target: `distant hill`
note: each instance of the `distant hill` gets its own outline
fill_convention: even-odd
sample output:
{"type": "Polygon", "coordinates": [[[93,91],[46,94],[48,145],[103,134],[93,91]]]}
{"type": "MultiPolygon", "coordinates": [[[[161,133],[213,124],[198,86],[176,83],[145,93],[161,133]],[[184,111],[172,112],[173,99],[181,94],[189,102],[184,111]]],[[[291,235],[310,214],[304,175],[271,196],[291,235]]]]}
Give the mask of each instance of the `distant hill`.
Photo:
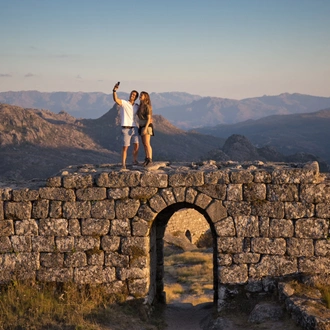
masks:
{"type": "MultiPolygon", "coordinates": [[[[20,106],[25,108],[46,109],[56,113],[64,111],[70,114],[76,118],[86,118],[95,119],[100,117],[113,107],[114,103],[112,94],[107,94],[99,92],[92,92],[88,93],[82,92],[52,92],[50,93],[34,91],[26,91],[12,92],[0,92],[0,102],[2,103],[20,106]]],[[[201,98],[200,96],[177,92],[172,92],[170,93],[151,93],[153,108],[155,109],[186,104],[190,103],[201,98]]],[[[128,99],[129,94],[124,92],[119,91],[118,96],[124,99],[128,99]]]]}
{"type": "MultiPolygon", "coordinates": [[[[273,115],[279,115],[303,113],[309,113],[330,107],[330,97],[322,97],[299,94],[291,94],[285,93],[275,96],[266,96],[237,100],[223,98],[209,97],[203,97],[186,93],[174,92],[166,93],[150,93],[154,114],[161,115],[177,127],[185,130],[189,130],[194,128],[224,124],[233,124],[245,121],[250,119],[254,120],[273,115]]],[[[97,93],[69,92],[61,92],[43,93],[36,91],[22,91],[20,92],[4,92],[0,93],[0,102],[20,106],[26,108],[46,109],[56,113],[64,111],[76,118],[91,119],[98,119],[114,106],[112,94],[97,93]]],[[[119,91],[118,97],[128,99],[128,93],[119,91]]]]}
{"type": "Polygon", "coordinates": [[[193,130],[203,134],[209,134],[226,139],[233,134],[239,134],[248,138],[252,143],[258,147],[272,146],[285,155],[293,154],[299,152],[311,153],[320,157],[330,164],[330,108],[310,113],[286,115],[278,115],[270,116],[256,120],[252,120],[230,125],[220,125],[200,128],[193,130]]]}
{"type": "MultiPolygon", "coordinates": [[[[0,103],[0,180],[18,180],[49,177],[68,165],[85,164],[119,163],[121,148],[120,133],[119,108],[115,105],[99,119],[77,119],[63,111],[58,114],[53,113],[48,110],[25,108],[0,103]]],[[[182,131],[174,126],[161,116],[154,115],[155,134],[151,143],[153,148],[154,160],[169,161],[197,161],[208,151],[220,146],[224,143],[223,139],[197,133],[182,131]]],[[[144,152],[141,144],[140,151],[140,160],[144,160],[144,152]]]]}

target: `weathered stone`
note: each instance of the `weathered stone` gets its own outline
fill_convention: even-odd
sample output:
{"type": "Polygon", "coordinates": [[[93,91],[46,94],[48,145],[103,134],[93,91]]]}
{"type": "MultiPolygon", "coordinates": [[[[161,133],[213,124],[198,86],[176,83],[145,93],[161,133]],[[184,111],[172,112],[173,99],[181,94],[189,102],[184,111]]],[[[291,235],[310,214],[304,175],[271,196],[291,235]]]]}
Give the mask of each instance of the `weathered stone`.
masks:
{"type": "Polygon", "coordinates": [[[5,202],[4,207],[4,214],[6,219],[29,219],[31,216],[32,205],[31,202],[5,202]]]}
{"type": "Polygon", "coordinates": [[[91,203],[87,201],[78,201],[76,202],[65,202],[63,206],[63,216],[68,219],[75,218],[88,218],[90,217],[91,209],[91,203]]]}
{"type": "Polygon", "coordinates": [[[139,298],[143,297],[148,294],[148,283],[146,279],[130,279],[132,280],[128,281],[128,286],[130,295],[134,296],[135,298],[139,298]]]}
{"type": "Polygon", "coordinates": [[[259,232],[261,237],[269,237],[270,224],[270,220],[269,217],[259,217],[259,232]]]}
{"type": "Polygon", "coordinates": [[[137,213],[137,216],[144,220],[149,221],[149,222],[154,220],[157,214],[158,213],[154,213],[151,208],[147,205],[141,205],[137,213]]]}
{"type": "Polygon", "coordinates": [[[261,200],[266,199],[266,185],[263,183],[249,183],[243,185],[243,199],[246,201],[261,200]]]}
{"type": "Polygon", "coordinates": [[[305,219],[298,219],[295,224],[295,236],[299,238],[315,238],[313,239],[322,238],[326,238],[328,235],[329,225],[329,221],[324,219],[312,218],[307,219],[303,218],[305,219]]]}
{"type": "Polygon", "coordinates": [[[0,200],[3,201],[8,201],[12,200],[12,191],[14,191],[10,188],[0,188],[0,200]]]}
{"type": "Polygon", "coordinates": [[[224,219],[222,219],[214,224],[214,227],[216,232],[218,236],[223,237],[231,237],[236,235],[235,225],[232,217],[228,217],[224,219]]]}
{"type": "Polygon", "coordinates": [[[186,189],[185,201],[188,203],[189,203],[193,204],[198,193],[195,189],[189,187],[189,188],[186,189]]]}
{"type": "Polygon", "coordinates": [[[77,188],[76,193],[77,200],[84,201],[93,201],[104,200],[106,197],[106,188],[92,187],[88,188],[78,189],[77,188]]]}
{"type": "Polygon", "coordinates": [[[110,234],[112,236],[119,236],[126,237],[131,235],[131,231],[130,220],[128,219],[124,219],[116,220],[116,219],[111,221],[111,225],[110,234]]]}
{"type": "Polygon", "coordinates": [[[213,223],[215,223],[222,219],[226,218],[227,216],[227,211],[225,207],[223,206],[221,201],[215,201],[209,205],[206,210],[206,211],[210,218],[213,223]]]}
{"type": "Polygon", "coordinates": [[[226,195],[226,185],[224,184],[204,184],[204,185],[197,187],[197,190],[211,197],[212,198],[224,200],[226,195]]]}
{"type": "Polygon", "coordinates": [[[232,255],[230,254],[222,253],[218,253],[218,266],[228,266],[232,265],[233,260],[232,259],[232,255]]]}
{"type": "Polygon", "coordinates": [[[300,187],[300,199],[302,202],[313,203],[329,203],[330,201],[330,184],[321,183],[316,185],[312,184],[302,184],[300,187]]]}
{"type": "Polygon", "coordinates": [[[118,267],[127,268],[129,265],[129,256],[127,255],[123,255],[119,253],[115,252],[110,252],[105,254],[105,265],[111,267],[118,267]]]}
{"type": "Polygon", "coordinates": [[[87,265],[87,257],[85,252],[79,251],[77,252],[71,252],[65,253],[65,255],[64,266],[69,268],[74,267],[83,267],[87,265]]]}
{"type": "Polygon", "coordinates": [[[252,173],[250,171],[246,170],[238,170],[234,169],[230,174],[230,182],[235,184],[239,184],[250,183],[253,181],[254,177],[252,173]]]}
{"type": "Polygon", "coordinates": [[[122,219],[127,218],[133,218],[136,214],[139,208],[140,204],[141,203],[137,200],[132,200],[129,199],[125,200],[118,200],[115,202],[115,206],[116,218],[122,219]]]}
{"type": "Polygon", "coordinates": [[[26,189],[14,190],[12,192],[12,200],[18,202],[30,201],[34,201],[38,199],[39,197],[39,191],[37,190],[29,190],[27,187],[26,189]]]}
{"type": "MultiPolygon", "coordinates": [[[[13,249],[10,238],[9,237],[1,236],[0,237],[0,253],[12,252],[13,250],[13,249]]],[[[0,264],[1,266],[1,262],[0,264]]]]}
{"type": "Polygon", "coordinates": [[[226,200],[229,201],[239,201],[243,200],[243,188],[242,184],[228,184],[227,189],[227,196],[226,200]]]}
{"type": "Polygon", "coordinates": [[[173,190],[173,194],[176,200],[176,202],[183,202],[185,201],[185,197],[186,189],[185,187],[174,187],[173,190]]]}
{"type": "Polygon", "coordinates": [[[134,187],[139,185],[141,173],[137,171],[129,171],[125,172],[110,172],[106,181],[103,177],[101,183],[101,178],[97,179],[97,184],[100,186],[112,188],[134,187]]]}
{"type": "Polygon", "coordinates": [[[82,219],[81,222],[81,227],[82,235],[89,236],[103,236],[108,234],[109,233],[110,225],[110,220],[104,219],[100,219],[88,218],[86,219],[82,219]]]}
{"type": "Polygon", "coordinates": [[[173,194],[173,189],[171,188],[165,188],[167,189],[162,189],[160,190],[160,194],[163,198],[165,202],[167,205],[171,205],[175,203],[176,202],[175,198],[173,194]]]}
{"type": "Polygon", "coordinates": [[[64,254],[62,253],[40,253],[40,265],[41,267],[50,268],[58,268],[63,267],[64,259],[64,254]]]}
{"type": "Polygon", "coordinates": [[[253,181],[257,183],[271,183],[272,179],[271,173],[265,170],[260,169],[256,169],[258,170],[252,171],[253,176],[254,174],[254,179],[253,181]]]}
{"type": "Polygon", "coordinates": [[[249,252],[245,253],[233,254],[233,259],[234,263],[239,264],[244,264],[257,263],[260,261],[260,257],[261,255],[257,253],[251,253],[249,252]]]}
{"type": "Polygon", "coordinates": [[[60,201],[75,201],[75,194],[73,190],[72,189],[58,188],[51,188],[45,187],[47,188],[40,188],[39,190],[39,194],[41,199],[55,200],[60,201]]]}
{"type": "Polygon", "coordinates": [[[38,201],[34,201],[32,205],[32,218],[37,219],[43,218],[47,218],[48,217],[49,205],[49,201],[47,200],[36,200],[38,201]]]}
{"type": "Polygon", "coordinates": [[[74,249],[74,237],[68,236],[66,237],[56,237],[55,240],[56,247],[56,251],[61,252],[72,252],[74,249]]]}
{"type": "Polygon", "coordinates": [[[32,250],[32,245],[31,236],[20,236],[14,235],[10,238],[12,245],[14,253],[15,252],[31,252],[32,250]]]}
{"type": "Polygon", "coordinates": [[[56,248],[55,245],[55,243],[54,236],[34,236],[36,237],[32,237],[32,250],[35,252],[54,252],[56,248]]]}
{"type": "Polygon", "coordinates": [[[266,255],[262,257],[260,262],[256,264],[250,264],[249,269],[249,276],[253,279],[260,279],[266,276],[282,276],[295,273],[298,271],[297,259],[293,257],[290,257],[274,255],[270,256],[266,255]]]}
{"type": "Polygon", "coordinates": [[[49,213],[49,217],[52,218],[61,218],[63,217],[62,206],[62,202],[60,201],[50,201],[49,213]]]}
{"type": "Polygon", "coordinates": [[[284,237],[292,237],[294,234],[294,226],[292,221],[291,220],[283,219],[271,219],[270,224],[269,233],[269,237],[271,238],[284,237]]]}
{"type": "Polygon", "coordinates": [[[122,280],[141,279],[146,277],[146,271],[139,268],[135,268],[131,267],[129,268],[123,268],[119,269],[118,276],[119,280],[122,280]]]}
{"type": "Polygon", "coordinates": [[[120,237],[115,237],[105,236],[101,238],[101,247],[103,250],[107,252],[112,251],[118,251],[118,250],[120,246],[120,237]]]}
{"type": "Polygon", "coordinates": [[[148,239],[144,237],[126,237],[121,240],[121,250],[122,254],[127,255],[129,255],[135,258],[137,257],[144,256],[147,254],[148,250],[148,239]]]}
{"type": "Polygon", "coordinates": [[[149,232],[149,226],[148,222],[138,217],[134,217],[132,220],[131,224],[132,230],[132,235],[135,236],[147,236],[147,235],[149,232]]]}
{"type": "Polygon", "coordinates": [[[258,201],[252,201],[251,203],[252,207],[251,211],[253,215],[276,218],[284,218],[284,203],[282,202],[272,202],[265,200],[262,200],[258,201]]]}
{"type": "Polygon", "coordinates": [[[80,221],[77,219],[69,219],[68,222],[68,234],[71,236],[81,236],[81,228],[80,221]]]}
{"type": "Polygon", "coordinates": [[[68,234],[68,220],[64,219],[54,219],[48,218],[50,219],[40,219],[39,222],[39,234],[43,236],[67,236],[68,234]]]}
{"type": "Polygon", "coordinates": [[[37,280],[41,282],[72,282],[73,280],[73,269],[69,268],[44,268],[42,267],[38,270],[37,275],[37,280]]]}
{"type": "Polygon", "coordinates": [[[166,209],[167,205],[162,196],[158,195],[155,195],[154,197],[149,200],[149,204],[153,211],[154,210],[155,212],[159,212],[162,211],[165,207],[166,209]]]}
{"type": "Polygon", "coordinates": [[[62,177],[60,176],[54,176],[56,177],[51,177],[47,179],[46,184],[47,187],[61,187],[62,183],[62,177]]]}
{"type": "Polygon", "coordinates": [[[120,199],[127,199],[129,195],[129,190],[131,190],[127,187],[123,187],[125,188],[111,188],[107,189],[107,194],[109,199],[115,199],[113,200],[120,199]]]}
{"type": "Polygon", "coordinates": [[[130,198],[140,200],[141,202],[145,202],[155,195],[158,191],[158,189],[157,188],[149,187],[133,187],[131,190],[130,194],[130,198]]]}
{"type": "Polygon", "coordinates": [[[285,211],[285,218],[290,219],[296,219],[306,217],[313,217],[315,214],[315,208],[314,204],[310,203],[292,202],[286,202],[284,203],[285,211]]]}
{"type": "Polygon", "coordinates": [[[87,266],[89,267],[76,268],[74,271],[74,282],[81,284],[93,283],[97,284],[109,282],[113,281],[117,278],[116,277],[115,269],[111,267],[107,267],[105,268],[98,266],[87,266]]]}
{"type": "Polygon", "coordinates": [[[3,236],[9,236],[14,235],[14,224],[13,220],[1,220],[0,223],[0,237],[3,236]]]}
{"type": "Polygon", "coordinates": [[[217,239],[218,245],[218,252],[221,253],[242,253],[243,251],[243,246],[244,240],[243,238],[229,237],[222,237],[217,239]]]}
{"type": "Polygon", "coordinates": [[[168,185],[168,175],[163,173],[153,173],[147,172],[141,175],[141,187],[147,187],[166,188],[168,185]]]}
{"type": "Polygon", "coordinates": [[[306,239],[296,238],[292,237],[287,240],[287,254],[290,256],[294,256],[299,257],[303,256],[310,257],[314,255],[314,247],[313,240],[311,239],[306,239]]]}
{"type": "Polygon", "coordinates": [[[106,219],[114,219],[115,217],[115,204],[114,200],[105,200],[101,201],[92,201],[91,204],[91,217],[93,218],[106,219]]]}
{"type": "Polygon", "coordinates": [[[251,214],[251,207],[250,203],[244,201],[240,201],[236,202],[237,201],[224,201],[223,203],[227,210],[228,214],[229,215],[234,217],[235,216],[239,216],[243,215],[248,216],[251,214]]]}
{"type": "Polygon", "coordinates": [[[38,226],[36,221],[32,219],[30,220],[23,220],[15,221],[15,234],[18,235],[26,235],[30,236],[34,235],[38,235],[38,226]]]}
{"type": "Polygon", "coordinates": [[[236,227],[237,237],[258,237],[259,235],[259,227],[258,218],[254,216],[236,216],[238,217],[234,217],[235,227],[236,227]]]}
{"type": "Polygon", "coordinates": [[[284,184],[280,185],[270,184],[271,185],[267,185],[267,199],[270,201],[274,202],[278,201],[293,202],[298,201],[299,197],[298,192],[298,186],[294,184],[284,184]]]}
{"type": "Polygon", "coordinates": [[[196,186],[200,186],[204,184],[204,174],[203,172],[195,171],[189,171],[185,172],[175,173],[169,175],[169,186],[173,187],[177,187],[184,186],[182,187],[196,186]]]}
{"type": "Polygon", "coordinates": [[[327,239],[322,239],[324,240],[319,240],[315,242],[315,256],[320,256],[324,257],[326,256],[330,256],[330,241],[327,239]]]}
{"type": "Polygon", "coordinates": [[[330,203],[320,203],[316,205],[316,217],[321,218],[330,218],[330,203]]]}
{"type": "Polygon", "coordinates": [[[284,255],[286,252],[286,242],[284,238],[276,238],[272,239],[268,238],[253,238],[251,241],[251,246],[252,252],[257,253],[269,255],[284,255]]]}
{"type": "Polygon", "coordinates": [[[105,260],[104,251],[100,250],[90,250],[86,252],[87,258],[87,264],[91,266],[102,266],[105,264],[105,260]]]}
{"type": "Polygon", "coordinates": [[[196,198],[195,203],[195,204],[203,209],[204,209],[211,203],[212,199],[212,198],[203,193],[199,193],[196,198]]]}
{"type": "Polygon", "coordinates": [[[205,184],[227,184],[230,182],[229,178],[229,174],[227,170],[223,171],[220,170],[220,171],[209,172],[204,175],[205,184]]]}
{"type": "Polygon", "coordinates": [[[93,186],[93,179],[92,175],[88,174],[75,174],[71,175],[68,175],[63,177],[63,187],[66,188],[74,188],[78,189],[85,188],[93,186]]]}
{"type": "Polygon", "coordinates": [[[100,247],[100,239],[99,237],[85,236],[87,237],[81,236],[77,236],[79,237],[75,237],[75,245],[74,249],[77,251],[83,251],[96,249],[97,251],[100,247]]]}
{"type": "Polygon", "coordinates": [[[246,264],[239,264],[241,265],[221,266],[219,269],[219,281],[224,284],[242,284],[247,282],[248,278],[248,268],[246,264]]]}
{"type": "Polygon", "coordinates": [[[330,259],[327,257],[303,257],[299,258],[299,272],[313,274],[329,274],[330,272],[330,259]]]}

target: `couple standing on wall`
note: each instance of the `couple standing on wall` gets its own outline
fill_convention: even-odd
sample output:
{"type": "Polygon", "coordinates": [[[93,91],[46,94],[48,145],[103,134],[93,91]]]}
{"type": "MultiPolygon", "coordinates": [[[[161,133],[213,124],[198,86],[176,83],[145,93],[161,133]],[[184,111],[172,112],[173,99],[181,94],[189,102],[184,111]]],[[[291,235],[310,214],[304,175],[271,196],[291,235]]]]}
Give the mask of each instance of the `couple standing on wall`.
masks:
{"type": "Polygon", "coordinates": [[[138,153],[139,145],[138,134],[140,135],[145,151],[145,160],[142,166],[147,166],[152,163],[152,149],[150,143],[150,137],[154,135],[152,120],[152,107],[149,95],[147,92],[142,91],[140,94],[140,104],[136,104],[135,102],[139,96],[139,93],[135,90],[131,91],[128,101],[119,99],[116,92],[119,87],[119,82],[113,87],[113,101],[121,107],[120,111],[122,134],[122,140],[123,144],[122,153],[122,169],[126,169],[126,165],[127,151],[131,141],[133,142],[133,165],[138,165],[138,153]],[[136,121],[136,116],[138,120],[138,127],[136,121]]]}

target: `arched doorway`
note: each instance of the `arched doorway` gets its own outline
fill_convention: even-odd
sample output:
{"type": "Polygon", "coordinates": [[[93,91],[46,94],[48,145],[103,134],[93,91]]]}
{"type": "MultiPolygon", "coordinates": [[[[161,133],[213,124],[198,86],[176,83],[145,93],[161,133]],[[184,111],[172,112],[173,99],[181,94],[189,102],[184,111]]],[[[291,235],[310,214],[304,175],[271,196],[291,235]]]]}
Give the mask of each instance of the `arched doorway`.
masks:
{"type": "Polygon", "coordinates": [[[217,261],[217,241],[214,226],[207,213],[201,208],[193,204],[185,202],[172,204],[160,212],[155,219],[152,225],[150,233],[150,279],[149,302],[157,302],[166,303],[166,295],[164,289],[164,236],[169,221],[175,212],[184,209],[193,209],[199,212],[204,217],[208,224],[212,236],[213,284],[213,302],[216,303],[218,299],[217,261]]]}

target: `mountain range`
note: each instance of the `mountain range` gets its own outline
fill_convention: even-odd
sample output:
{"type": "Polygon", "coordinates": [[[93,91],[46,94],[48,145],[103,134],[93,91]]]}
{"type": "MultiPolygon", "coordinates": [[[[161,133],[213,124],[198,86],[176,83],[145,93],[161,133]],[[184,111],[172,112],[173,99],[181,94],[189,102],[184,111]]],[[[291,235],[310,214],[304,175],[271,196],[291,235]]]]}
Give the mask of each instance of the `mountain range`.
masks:
{"type": "MultiPolygon", "coordinates": [[[[274,115],[281,115],[303,113],[309,113],[328,108],[330,107],[330,97],[323,97],[300,94],[293,94],[285,93],[275,96],[266,96],[237,100],[224,98],[208,97],[203,97],[186,93],[174,92],[166,93],[150,93],[154,114],[161,115],[177,127],[186,130],[207,126],[213,126],[221,124],[233,124],[251,119],[259,119],[263,117],[274,115]]],[[[96,92],[92,93],[74,92],[57,92],[47,93],[35,91],[22,91],[18,92],[0,92],[0,102],[8,104],[20,106],[26,108],[46,109],[56,113],[64,111],[76,118],[98,119],[114,106],[114,102],[112,98],[112,94],[107,94],[96,92]]],[[[117,94],[121,98],[128,99],[128,93],[120,92],[117,94]]]]}

